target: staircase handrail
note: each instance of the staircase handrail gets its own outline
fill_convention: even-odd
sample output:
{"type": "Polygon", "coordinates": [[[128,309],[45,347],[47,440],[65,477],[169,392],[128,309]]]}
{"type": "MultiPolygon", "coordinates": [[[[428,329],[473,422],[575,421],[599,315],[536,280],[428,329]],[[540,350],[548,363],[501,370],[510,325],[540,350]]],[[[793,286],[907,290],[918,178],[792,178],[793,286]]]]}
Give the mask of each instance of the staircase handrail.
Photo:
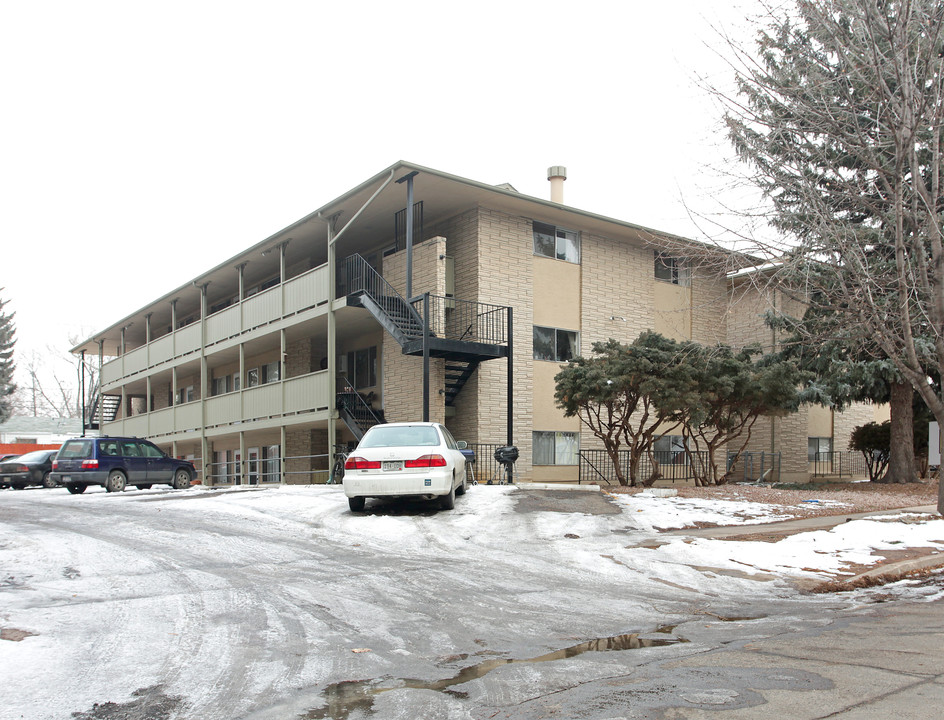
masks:
{"type": "MultiPolygon", "coordinates": [[[[508,343],[506,316],[507,306],[465,300],[431,294],[429,298],[430,306],[430,327],[437,337],[462,341],[471,340],[488,344],[501,345],[508,343]],[[452,310],[451,315],[447,316],[446,310],[452,310]]],[[[422,312],[423,296],[411,300],[420,322],[423,323],[422,312]]]]}
{"type": "Polygon", "coordinates": [[[342,407],[360,424],[361,418],[372,424],[381,424],[385,422],[359,392],[354,387],[347,378],[339,377],[337,381],[337,402],[339,411],[342,407]]]}
{"type": "Polygon", "coordinates": [[[414,317],[418,324],[422,325],[422,316],[418,313],[413,305],[409,302],[378,272],[359,254],[355,253],[345,259],[346,276],[348,293],[364,292],[379,303],[385,297],[391,297],[398,298],[414,317]]]}

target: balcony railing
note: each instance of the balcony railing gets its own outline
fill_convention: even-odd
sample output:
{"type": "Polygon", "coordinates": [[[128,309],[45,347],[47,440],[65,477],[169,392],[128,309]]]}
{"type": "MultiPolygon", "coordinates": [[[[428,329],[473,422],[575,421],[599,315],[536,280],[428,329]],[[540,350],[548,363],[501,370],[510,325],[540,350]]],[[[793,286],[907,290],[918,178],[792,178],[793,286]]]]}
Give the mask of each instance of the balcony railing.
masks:
{"type": "MultiPolygon", "coordinates": [[[[507,307],[471,301],[458,300],[450,297],[429,295],[429,320],[430,332],[437,337],[443,339],[499,345],[507,344],[508,338],[507,307]]],[[[421,319],[424,311],[424,298],[416,298],[411,303],[421,319]]]]}
{"type": "MultiPolygon", "coordinates": [[[[332,398],[332,389],[327,370],[312,373],[212,397],[206,399],[206,427],[213,427],[251,421],[256,419],[287,416],[327,411],[332,398]]],[[[152,437],[198,430],[202,424],[202,402],[196,401],[117,420],[104,426],[103,432],[107,434],[152,437]]]]}
{"type": "MultiPolygon", "coordinates": [[[[206,346],[211,345],[282,319],[282,318],[328,302],[328,287],[327,266],[323,265],[208,316],[206,320],[206,346]]],[[[142,372],[176,358],[199,352],[201,348],[201,323],[195,322],[127,352],[103,365],[101,374],[103,388],[137,373],[142,372]]]]}

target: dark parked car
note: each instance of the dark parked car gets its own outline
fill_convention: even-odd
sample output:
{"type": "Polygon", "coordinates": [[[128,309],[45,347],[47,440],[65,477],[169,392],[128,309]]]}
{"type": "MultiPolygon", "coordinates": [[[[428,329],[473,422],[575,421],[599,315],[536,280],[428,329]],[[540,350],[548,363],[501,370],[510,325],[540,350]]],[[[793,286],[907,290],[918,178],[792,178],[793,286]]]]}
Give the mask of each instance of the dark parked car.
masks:
{"type": "Polygon", "coordinates": [[[147,490],[155,484],[166,484],[176,489],[189,488],[196,473],[193,463],[169,456],[151,442],[138,438],[116,437],[88,437],[68,440],[61,447],[53,463],[52,478],[67,487],[69,492],[75,494],[83,493],[88,485],[103,485],[107,492],[121,492],[129,485],[147,490]]]}
{"type": "Polygon", "coordinates": [[[58,450],[40,450],[31,452],[0,462],[0,487],[12,487],[16,489],[23,489],[29,485],[41,485],[48,488],[56,487],[57,483],[51,477],[52,462],[58,450]]]}

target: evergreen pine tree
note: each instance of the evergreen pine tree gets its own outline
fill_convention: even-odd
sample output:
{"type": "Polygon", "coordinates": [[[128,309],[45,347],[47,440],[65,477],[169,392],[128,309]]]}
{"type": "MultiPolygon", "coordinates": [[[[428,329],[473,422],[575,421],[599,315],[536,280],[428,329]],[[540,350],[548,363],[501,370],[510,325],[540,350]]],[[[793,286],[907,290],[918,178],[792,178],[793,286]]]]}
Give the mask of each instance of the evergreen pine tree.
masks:
{"type": "Polygon", "coordinates": [[[13,353],[15,342],[15,328],[13,320],[13,314],[8,314],[3,310],[8,302],[0,298],[0,422],[5,422],[12,413],[12,401],[16,386],[13,381],[15,366],[13,359],[13,353]]]}

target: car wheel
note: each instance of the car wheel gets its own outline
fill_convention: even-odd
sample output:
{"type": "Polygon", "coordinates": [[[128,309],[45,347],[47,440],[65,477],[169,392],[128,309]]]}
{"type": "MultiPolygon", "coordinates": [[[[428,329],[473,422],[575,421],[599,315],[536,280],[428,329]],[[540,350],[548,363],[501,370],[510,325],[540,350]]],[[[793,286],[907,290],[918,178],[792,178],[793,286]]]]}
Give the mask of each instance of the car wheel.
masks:
{"type": "Polygon", "coordinates": [[[358,512],[363,511],[365,506],[366,498],[362,497],[350,497],[348,498],[350,510],[353,512],[358,512]]]}
{"type": "Polygon", "coordinates": [[[454,509],[455,504],[456,490],[455,486],[452,485],[449,493],[440,497],[439,504],[440,509],[445,510],[450,510],[454,509]]]}
{"type": "Polygon", "coordinates": [[[53,488],[58,487],[58,483],[53,480],[51,476],[50,472],[45,472],[42,477],[42,486],[45,488],[53,488]]]}
{"type": "Polygon", "coordinates": [[[12,488],[16,490],[24,490],[26,487],[26,483],[22,483],[16,482],[18,483],[12,483],[12,488]]]}
{"type": "Polygon", "coordinates": [[[190,487],[191,483],[191,475],[189,471],[185,469],[180,469],[176,471],[172,484],[172,488],[180,490],[190,487]]]}
{"type": "Polygon", "coordinates": [[[151,489],[152,485],[152,484],[148,483],[146,484],[141,484],[137,486],[136,485],[137,489],[142,489],[144,490],[151,489]]]}
{"type": "Polygon", "coordinates": [[[69,483],[65,486],[70,494],[81,494],[85,491],[87,486],[83,484],[69,483]]]}
{"type": "Polygon", "coordinates": [[[456,495],[459,496],[466,494],[468,477],[469,476],[465,475],[461,484],[456,490],[456,495]]]}
{"type": "Polygon", "coordinates": [[[105,488],[107,492],[121,492],[125,489],[126,483],[126,477],[122,472],[115,470],[117,471],[112,471],[106,479],[105,488]]]}

